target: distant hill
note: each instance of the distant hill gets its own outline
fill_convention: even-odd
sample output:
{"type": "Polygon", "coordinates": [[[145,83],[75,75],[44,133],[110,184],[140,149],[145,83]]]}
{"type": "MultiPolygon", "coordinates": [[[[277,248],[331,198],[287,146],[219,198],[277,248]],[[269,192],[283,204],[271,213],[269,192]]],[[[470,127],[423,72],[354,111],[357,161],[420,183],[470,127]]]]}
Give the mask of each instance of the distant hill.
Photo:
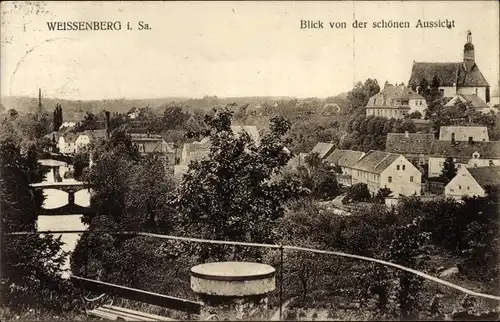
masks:
{"type": "MultiPolygon", "coordinates": [[[[58,102],[63,108],[64,121],[78,121],[82,119],[87,111],[96,114],[103,110],[107,110],[111,112],[126,113],[133,107],[143,108],[148,107],[154,110],[155,114],[162,114],[166,106],[170,104],[179,104],[187,109],[207,111],[215,107],[219,107],[234,103],[238,105],[249,104],[249,106],[255,106],[261,104],[266,104],[273,105],[275,102],[295,99],[302,100],[297,98],[284,96],[282,97],[268,97],[264,96],[246,97],[228,97],[206,96],[201,98],[172,97],[148,99],[118,99],[96,100],[72,100],[48,98],[42,98],[42,108],[50,114],[58,102]]],[[[38,98],[22,96],[8,96],[1,98],[1,103],[4,108],[0,113],[4,112],[9,109],[14,109],[22,114],[37,110],[38,104],[38,98]]],[[[340,102],[344,99],[339,98],[340,102]]]]}

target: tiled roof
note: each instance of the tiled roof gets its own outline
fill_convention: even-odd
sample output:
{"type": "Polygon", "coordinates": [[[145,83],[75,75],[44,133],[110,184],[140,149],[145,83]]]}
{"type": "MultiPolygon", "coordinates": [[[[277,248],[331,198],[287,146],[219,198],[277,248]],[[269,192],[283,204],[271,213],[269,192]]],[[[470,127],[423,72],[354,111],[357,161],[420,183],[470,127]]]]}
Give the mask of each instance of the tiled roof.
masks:
{"type": "Polygon", "coordinates": [[[338,165],[342,167],[351,167],[359,161],[364,154],[364,152],[352,150],[346,150],[336,149],[325,159],[327,162],[338,165]]]}
{"type": "Polygon", "coordinates": [[[424,99],[424,98],[409,88],[405,87],[404,85],[394,86],[390,84],[387,84],[382,91],[372,96],[369,100],[367,104],[366,108],[381,107],[390,107],[399,108],[404,107],[409,104],[407,101],[411,98],[424,99]]]}
{"type": "Polygon", "coordinates": [[[439,135],[440,141],[447,137],[450,137],[453,132],[457,138],[463,137],[467,137],[472,136],[477,138],[480,137],[484,138],[489,139],[487,127],[485,126],[441,126],[439,135]]]}
{"type": "Polygon", "coordinates": [[[466,101],[471,103],[473,107],[478,108],[487,108],[489,107],[481,98],[474,94],[466,95],[468,94],[460,94],[460,96],[464,98],[466,101]]]}
{"type": "Polygon", "coordinates": [[[428,154],[431,146],[431,144],[434,140],[434,135],[425,133],[388,133],[386,141],[386,151],[391,153],[408,154],[428,154]]]}
{"type": "Polygon", "coordinates": [[[321,143],[317,143],[315,147],[312,149],[310,153],[318,153],[320,158],[322,159],[326,157],[332,152],[334,147],[336,147],[333,145],[335,144],[319,142],[321,143]]]}
{"type": "Polygon", "coordinates": [[[419,86],[424,77],[430,85],[434,77],[437,76],[440,82],[440,86],[456,86],[458,74],[459,67],[461,63],[449,62],[415,62],[412,67],[411,76],[409,82],[409,86],[419,86]]]}
{"type": "Polygon", "coordinates": [[[409,82],[409,86],[419,86],[424,76],[430,85],[434,77],[437,76],[440,82],[440,86],[461,86],[465,87],[478,86],[489,86],[486,80],[480,71],[476,64],[474,64],[468,73],[463,62],[415,62],[412,67],[411,76],[409,82]]]}
{"type": "Polygon", "coordinates": [[[460,65],[457,82],[458,86],[470,87],[481,86],[479,87],[489,86],[489,85],[485,78],[480,71],[476,64],[473,65],[470,71],[468,71],[463,63],[460,63],[460,65]]]}
{"type": "Polygon", "coordinates": [[[358,170],[366,171],[371,173],[380,174],[398,158],[402,155],[390,153],[383,151],[379,151],[371,150],[355,164],[352,168],[358,170]]]}
{"type": "Polygon", "coordinates": [[[467,168],[467,169],[474,179],[478,182],[481,187],[500,185],[500,166],[491,166],[487,167],[467,168]]]}
{"type": "Polygon", "coordinates": [[[458,141],[454,142],[450,141],[434,141],[431,146],[430,152],[430,156],[437,157],[445,157],[449,156],[454,158],[471,159],[474,152],[478,152],[480,156],[480,159],[500,159],[500,141],[478,142],[468,143],[470,142],[458,141]]]}

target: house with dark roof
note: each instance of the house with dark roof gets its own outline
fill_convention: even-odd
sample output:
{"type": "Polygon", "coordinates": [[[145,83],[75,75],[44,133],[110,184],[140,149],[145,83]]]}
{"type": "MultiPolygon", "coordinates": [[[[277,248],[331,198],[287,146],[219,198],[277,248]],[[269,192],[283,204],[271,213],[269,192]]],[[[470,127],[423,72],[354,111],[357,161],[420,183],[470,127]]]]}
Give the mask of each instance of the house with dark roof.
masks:
{"type": "Polygon", "coordinates": [[[431,145],[435,138],[433,133],[410,133],[406,132],[404,133],[388,133],[386,140],[386,152],[392,153],[401,154],[412,163],[422,165],[427,164],[431,145]]]}
{"type": "Polygon", "coordinates": [[[488,130],[486,126],[441,126],[439,134],[439,140],[444,141],[460,141],[467,142],[471,141],[475,142],[484,141],[489,141],[488,130]]]}
{"type": "Polygon", "coordinates": [[[431,146],[429,158],[429,168],[428,173],[429,177],[440,177],[446,157],[452,157],[454,160],[456,168],[459,169],[464,167],[471,168],[493,166],[500,165],[500,141],[475,142],[475,141],[466,142],[460,141],[434,141],[431,146]]]}
{"type": "Polygon", "coordinates": [[[335,147],[335,145],[330,143],[320,142],[315,145],[315,146],[310,152],[310,154],[317,153],[319,157],[319,158],[324,159],[328,156],[334,151],[335,147]]]}
{"type": "Polygon", "coordinates": [[[462,168],[458,170],[456,175],[445,187],[445,196],[459,199],[467,196],[471,197],[476,196],[482,197],[486,196],[489,187],[500,187],[500,166],[486,166],[488,167],[468,168],[462,168]]]}
{"type": "Polygon", "coordinates": [[[366,154],[362,151],[348,150],[336,149],[324,160],[334,166],[339,166],[342,172],[342,173],[337,176],[337,181],[342,184],[348,186],[352,186],[352,167],[366,154]]]}
{"type": "Polygon", "coordinates": [[[388,152],[371,150],[366,154],[356,163],[352,167],[352,184],[363,183],[367,184],[369,191],[374,195],[382,188],[389,188],[395,197],[401,195],[408,196],[421,194],[421,173],[415,166],[402,155],[388,152]]]}
{"type": "Polygon", "coordinates": [[[418,89],[421,84],[424,77],[430,86],[435,76],[439,82],[439,89],[443,94],[444,97],[454,97],[456,94],[475,95],[487,103],[490,101],[490,87],[475,61],[475,49],[472,43],[472,34],[470,29],[467,34],[467,40],[463,50],[463,62],[414,62],[412,68],[410,79],[408,83],[411,88],[418,89]]]}
{"type": "Polygon", "coordinates": [[[403,85],[394,86],[393,84],[386,83],[383,90],[371,97],[370,98],[366,106],[366,115],[368,116],[372,115],[390,118],[400,119],[411,113],[417,111],[424,115],[424,112],[427,108],[427,104],[425,98],[403,85]]]}
{"type": "Polygon", "coordinates": [[[494,114],[498,113],[498,109],[490,107],[484,100],[474,94],[457,94],[450,99],[445,105],[445,107],[451,107],[455,106],[455,104],[459,103],[463,103],[469,105],[473,108],[480,112],[485,113],[489,113],[491,110],[494,114]]]}

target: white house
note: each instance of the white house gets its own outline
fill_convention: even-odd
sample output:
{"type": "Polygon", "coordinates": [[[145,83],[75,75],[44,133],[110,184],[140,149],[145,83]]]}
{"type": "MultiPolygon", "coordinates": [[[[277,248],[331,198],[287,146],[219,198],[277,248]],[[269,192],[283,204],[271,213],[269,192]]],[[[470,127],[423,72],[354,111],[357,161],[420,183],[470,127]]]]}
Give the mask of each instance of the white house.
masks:
{"type": "Polygon", "coordinates": [[[483,167],[500,165],[500,141],[474,142],[436,141],[432,143],[430,150],[428,176],[431,177],[440,177],[446,157],[452,157],[454,160],[456,168],[459,169],[463,167],[483,167]]]}
{"type": "Polygon", "coordinates": [[[486,126],[441,126],[439,134],[439,140],[444,141],[454,141],[467,142],[472,141],[476,142],[483,141],[489,141],[488,131],[486,126]]]}
{"type": "Polygon", "coordinates": [[[332,165],[339,166],[342,172],[337,178],[338,182],[344,185],[348,186],[352,186],[352,168],[365,154],[364,152],[352,150],[346,150],[336,149],[324,160],[332,165]]]}
{"type": "Polygon", "coordinates": [[[60,153],[65,154],[72,154],[76,153],[77,149],[76,142],[78,135],[79,134],[68,132],[61,135],[59,136],[58,143],[58,148],[60,153]]]}
{"type": "Polygon", "coordinates": [[[421,194],[421,173],[414,165],[403,156],[399,154],[390,153],[383,151],[376,151],[372,150],[362,157],[357,163],[352,166],[352,184],[361,183],[367,184],[369,190],[372,194],[376,194],[380,188],[389,188],[392,192],[394,196],[402,195],[407,196],[421,194]]]}
{"type": "Polygon", "coordinates": [[[409,88],[408,88],[403,85],[394,86],[387,83],[382,91],[376,94],[370,98],[366,106],[366,115],[368,116],[372,115],[390,118],[400,119],[413,112],[420,112],[423,116],[425,111],[427,108],[427,104],[424,98],[409,88]]]}
{"type": "Polygon", "coordinates": [[[467,196],[471,197],[476,196],[482,197],[486,196],[488,186],[496,186],[500,185],[500,166],[493,166],[491,167],[465,168],[465,167],[459,169],[456,175],[445,187],[445,196],[457,199],[467,196]]]}
{"type": "Polygon", "coordinates": [[[75,143],[76,143],[76,152],[78,152],[85,148],[91,141],[100,138],[105,138],[106,136],[106,129],[101,129],[97,130],[87,130],[83,132],[79,133],[75,143]]]}

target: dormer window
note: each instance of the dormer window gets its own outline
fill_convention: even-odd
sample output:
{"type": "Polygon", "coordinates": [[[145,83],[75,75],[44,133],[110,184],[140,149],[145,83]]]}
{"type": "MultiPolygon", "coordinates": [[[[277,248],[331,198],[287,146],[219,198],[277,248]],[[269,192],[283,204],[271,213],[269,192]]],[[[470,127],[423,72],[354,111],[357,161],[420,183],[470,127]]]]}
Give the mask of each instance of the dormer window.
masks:
{"type": "Polygon", "coordinates": [[[479,154],[478,152],[474,152],[473,155],[473,159],[478,159],[480,155],[479,154]]]}

